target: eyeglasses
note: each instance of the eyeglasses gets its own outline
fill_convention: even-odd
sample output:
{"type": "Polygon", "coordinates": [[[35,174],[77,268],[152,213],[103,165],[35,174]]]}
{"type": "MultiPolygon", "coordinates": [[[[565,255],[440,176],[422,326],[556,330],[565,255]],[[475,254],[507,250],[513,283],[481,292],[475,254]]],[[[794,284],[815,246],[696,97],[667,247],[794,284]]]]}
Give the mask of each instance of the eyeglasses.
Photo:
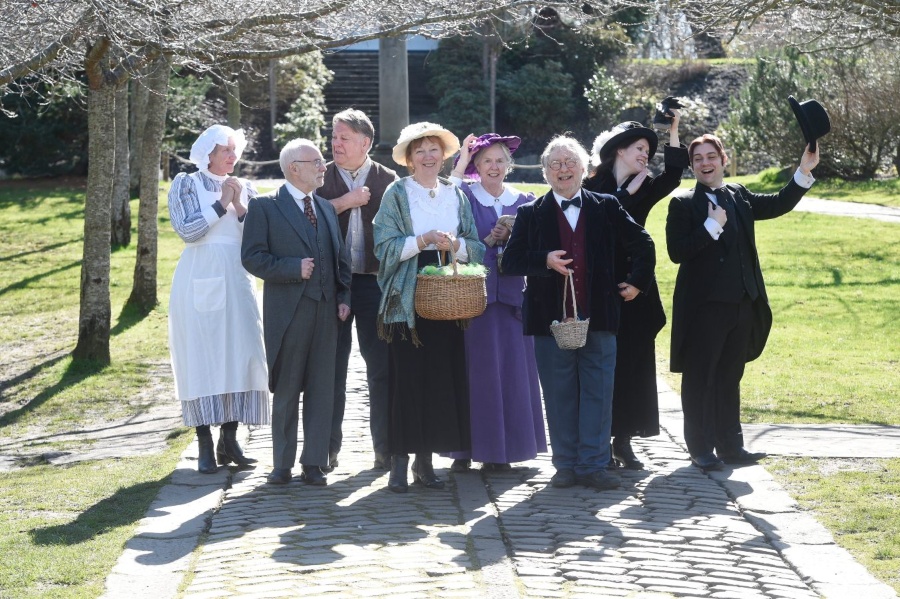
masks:
{"type": "Polygon", "coordinates": [[[295,160],[291,163],[297,162],[302,163],[314,163],[316,168],[321,168],[327,164],[324,159],[316,159],[314,160],[295,160]]]}
{"type": "Polygon", "coordinates": [[[571,158],[564,161],[555,160],[550,162],[548,166],[551,170],[555,171],[559,171],[563,165],[570,169],[574,169],[579,163],[574,159],[571,158]]]}

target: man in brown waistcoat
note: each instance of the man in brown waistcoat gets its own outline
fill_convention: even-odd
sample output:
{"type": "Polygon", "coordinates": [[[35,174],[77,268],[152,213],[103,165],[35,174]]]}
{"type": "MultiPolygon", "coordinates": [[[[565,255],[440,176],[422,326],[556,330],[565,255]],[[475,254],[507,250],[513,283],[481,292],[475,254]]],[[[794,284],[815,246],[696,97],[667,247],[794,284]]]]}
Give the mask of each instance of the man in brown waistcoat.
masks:
{"type": "Polygon", "coordinates": [[[376,280],[379,264],[374,254],[372,221],[380,206],[384,190],[398,178],[397,173],[370,159],[368,153],[374,140],[374,129],[370,120],[361,110],[347,109],[333,116],[332,145],[333,161],[327,164],[324,183],[317,193],[331,202],[338,214],[340,228],[350,255],[352,273],[351,300],[352,311],[348,319],[340,324],[334,390],[334,406],[329,451],[330,469],[336,466],[342,440],[342,424],[346,400],[346,379],[352,340],[352,324],[355,319],[360,352],[366,364],[370,408],[370,428],[375,456],[374,468],[386,470],[390,468],[387,440],[388,428],[388,349],[386,343],[378,338],[376,324],[381,292],[376,280]]]}

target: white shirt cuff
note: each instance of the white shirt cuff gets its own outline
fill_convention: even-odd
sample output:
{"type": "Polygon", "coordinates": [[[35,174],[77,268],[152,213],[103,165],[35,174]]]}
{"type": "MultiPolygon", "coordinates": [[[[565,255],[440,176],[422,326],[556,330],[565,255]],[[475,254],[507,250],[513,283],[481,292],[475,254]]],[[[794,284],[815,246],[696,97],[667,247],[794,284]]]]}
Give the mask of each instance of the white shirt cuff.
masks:
{"type": "Polygon", "coordinates": [[[448,178],[449,178],[449,181],[458,187],[463,183],[463,179],[457,177],[451,174],[448,178]]]}
{"type": "Polygon", "coordinates": [[[405,243],[403,249],[401,253],[400,260],[403,261],[413,257],[420,253],[418,246],[417,236],[406,237],[405,243]]]}
{"type": "Polygon", "coordinates": [[[714,218],[708,217],[704,223],[704,226],[712,238],[717,241],[720,236],[724,230],[718,223],[714,218]]]}
{"type": "Polygon", "coordinates": [[[811,173],[807,175],[803,174],[798,167],[794,175],[794,180],[796,184],[804,188],[808,189],[814,184],[815,180],[811,173]]]}
{"type": "Polygon", "coordinates": [[[208,225],[212,226],[220,220],[220,217],[211,204],[201,207],[201,213],[208,225]]]}
{"type": "Polygon", "coordinates": [[[456,257],[458,262],[468,262],[468,256],[467,247],[465,239],[460,237],[461,238],[457,238],[460,244],[458,251],[456,253],[456,257]]]}

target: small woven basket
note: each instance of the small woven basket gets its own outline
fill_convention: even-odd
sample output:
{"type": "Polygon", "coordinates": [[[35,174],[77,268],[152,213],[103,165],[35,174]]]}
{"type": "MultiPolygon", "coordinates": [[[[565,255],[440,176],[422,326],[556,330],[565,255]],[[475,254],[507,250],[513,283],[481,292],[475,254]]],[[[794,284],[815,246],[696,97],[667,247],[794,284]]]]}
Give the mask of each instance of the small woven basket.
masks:
{"type": "Polygon", "coordinates": [[[554,322],[550,326],[551,332],[556,341],[559,348],[566,350],[572,350],[582,348],[586,343],[590,319],[582,320],[578,319],[576,296],[574,286],[573,274],[570,269],[567,279],[568,285],[563,285],[563,317],[561,321],[554,322]],[[567,291],[570,286],[573,298],[573,304],[574,320],[566,321],[566,307],[567,291]]]}
{"type": "Polygon", "coordinates": [[[415,293],[415,310],[420,317],[432,320],[451,320],[470,319],[480,315],[486,310],[487,300],[485,275],[458,275],[457,260],[454,252],[450,252],[452,257],[453,275],[433,275],[417,274],[417,283],[415,293]]]}

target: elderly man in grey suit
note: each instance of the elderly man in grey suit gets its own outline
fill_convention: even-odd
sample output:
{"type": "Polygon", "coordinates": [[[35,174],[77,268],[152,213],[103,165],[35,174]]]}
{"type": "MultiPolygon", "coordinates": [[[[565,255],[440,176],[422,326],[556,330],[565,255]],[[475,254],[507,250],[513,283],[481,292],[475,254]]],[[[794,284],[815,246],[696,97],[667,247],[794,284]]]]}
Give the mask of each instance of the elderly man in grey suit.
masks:
{"type": "Polygon", "coordinates": [[[333,205],[312,192],[323,184],[326,163],[315,143],[304,139],[297,139],[288,143],[280,153],[280,165],[287,182],[275,192],[251,200],[244,225],[241,258],[246,271],[264,280],[263,307],[264,336],[269,372],[269,387],[273,394],[272,432],[274,468],[266,480],[271,484],[285,484],[291,481],[291,469],[296,458],[300,395],[303,394],[303,448],[300,458],[302,469],[300,480],[310,485],[325,485],[327,480],[322,468],[327,467],[334,394],[335,363],[339,320],[344,321],[349,315],[351,272],[349,260],[333,205]]]}

